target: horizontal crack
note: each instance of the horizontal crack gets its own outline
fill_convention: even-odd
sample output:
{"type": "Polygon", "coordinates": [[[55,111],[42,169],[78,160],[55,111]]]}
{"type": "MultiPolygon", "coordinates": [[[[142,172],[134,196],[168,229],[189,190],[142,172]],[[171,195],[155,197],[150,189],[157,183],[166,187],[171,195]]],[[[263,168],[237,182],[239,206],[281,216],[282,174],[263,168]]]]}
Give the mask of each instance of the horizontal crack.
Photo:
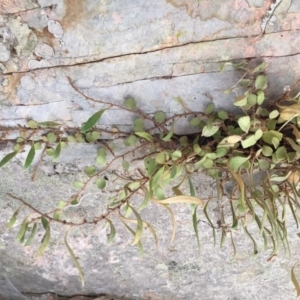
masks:
{"type": "MultiPolygon", "coordinates": [[[[17,74],[24,74],[40,70],[45,70],[59,68],[67,68],[77,66],[85,65],[102,62],[113,59],[120,58],[133,55],[143,55],[158,52],[169,49],[173,49],[183,47],[190,45],[200,44],[214,42],[218,41],[222,41],[247,38],[246,39],[261,37],[269,35],[278,34],[289,31],[300,31],[297,29],[295,30],[285,30],[277,32],[267,33],[256,35],[247,36],[231,37],[221,38],[212,40],[189,42],[184,44],[164,47],[159,49],[157,49],[141,52],[135,52],[118,55],[109,56],[100,59],[96,59],[92,61],[81,62],[67,65],[63,64],[32,69],[23,71],[2,73],[7,76],[17,74]]],[[[195,74],[185,74],[185,75],[176,76],[172,75],[168,75],[159,77],[140,79],[142,80],[170,79],[176,77],[186,76],[191,75],[195,74]]],[[[290,54],[279,56],[268,56],[246,57],[236,58],[232,60],[246,59],[250,59],[262,57],[286,57],[300,54],[298,53],[294,54],[290,54]]],[[[134,82],[139,80],[135,80],[133,81],[116,84],[117,85],[125,84],[134,82]]],[[[206,62],[209,63],[217,63],[215,62],[206,62]]],[[[218,61],[219,63],[224,61],[218,61]]],[[[207,73],[213,73],[212,71],[207,73]]],[[[115,86],[114,84],[110,86],[115,86]]],[[[200,73],[195,73],[196,74],[200,73]]]]}
{"type": "Polygon", "coordinates": [[[219,41],[230,40],[234,39],[251,38],[259,37],[261,35],[253,35],[251,36],[245,36],[233,37],[227,38],[229,37],[211,40],[190,42],[183,44],[164,47],[163,47],[159,49],[150,50],[142,52],[135,52],[117,55],[110,56],[99,59],[96,59],[92,61],[82,62],[71,64],[66,65],[62,64],[58,65],[44,67],[27,70],[24,71],[12,72],[3,73],[3,75],[23,74],[26,73],[32,72],[37,70],[41,70],[57,68],[67,68],[76,66],[92,64],[93,63],[97,63],[112,59],[126,57],[126,56],[137,55],[141,55],[158,52],[169,49],[184,47],[189,45],[200,44],[219,41]]]}

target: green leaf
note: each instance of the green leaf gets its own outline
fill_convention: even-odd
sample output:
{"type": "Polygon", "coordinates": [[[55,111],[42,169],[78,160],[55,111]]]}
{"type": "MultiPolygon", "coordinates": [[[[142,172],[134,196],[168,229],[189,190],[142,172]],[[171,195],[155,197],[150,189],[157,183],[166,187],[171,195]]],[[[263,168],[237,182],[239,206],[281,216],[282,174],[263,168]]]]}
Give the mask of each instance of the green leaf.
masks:
{"type": "Polygon", "coordinates": [[[276,150],[275,154],[278,160],[280,161],[286,158],[287,151],[285,147],[286,146],[282,146],[280,147],[276,150]]]}
{"type": "Polygon", "coordinates": [[[292,283],[293,283],[297,293],[297,299],[300,295],[300,286],[295,274],[295,270],[294,272],[296,266],[300,263],[300,261],[299,261],[295,263],[291,270],[291,277],[292,283]]]}
{"type": "Polygon", "coordinates": [[[160,153],[156,155],[155,160],[158,164],[164,164],[166,160],[166,153],[164,152],[160,152],[160,153]]]}
{"type": "Polygon", "coordinates": [[[257,76],[257,77],[255,81],[255,88],[258,89],[263,90],[267,88],[267,79],[265,75],[261,75],[257,76]]]}
{"type": "Polygon", "coordinates": [[[94,132],[89,132],[86,134],[86,138],[88,142],[95,142],[100,137],[100,133],[96,131],[92,131],[94,132]]]}
{"type": "Polygon", "coordinates": [[[273,152],[273,150],[270,146],[264,145],[262,149],[262,154],[267,157],[272,156],[273,152]]]}
{"type": "Polygon", "coordinates": [[[258,161],[259,165],[259,168],[262,170],[269,170],[270,168],[270,164],[267,160],[263,159],[259,159],[258,161]]]}
{"type": "Polygon", "coordinates": [[[158,184],[161,178],[161,177],[165,170],[165,166],[162,166],[154,175],[150,182],[150,186],[152,190],[154,190],[158,184]]]}
{"type": "Polygon", "coordinates": [[[52,132],[51,132],[47,134],[47,138],[50,143],[52,143],[56,142],[57,138],[57,136],[52,132]]]}
{"type": "Polygon", "coordinates": [[[174,122],[173,122],[170,129],[169,133],[164,137],[161,139],[166,142],[170,141],[171,137],[173,136],[174,130],[174,122]]]}
{"type": "Polygon", "coordinates": [[[96,172],[96,167],[94,166],[86,166],[84,169],[85,174],[89,176],[93,176],[96,172]]]}
{"type": "Polygon", "coordinates": [[[208,158],[207,157],[203,163],[203,167],[208,169],[213,167],[213,160],[212,160],[208,158]]]}
{"type": "Polygon", "coordinates": [[[53,154],[52,158],[52,162],[56,161],[59,156],[60,156],[61,150],[61,142],[59,142],[56,147],[53,154]]]}
{"type": "Polygon", "coordinates": [[[25,246],[29,246],[31,244],[36,232],[37,227],[37,223],[34,223],[33,227],[31,231],[31,233],[25,244],[25,246]]]}
{"type": "Polygon", "coordinates": [[[67,204],[65,201],[61,200],[57,203],[59,204],[56,206],[60,209],[64,208],[67,204]]]}
{"type": "Polygon", "coordinates": [[[144,161],[145,168],[147,176],[150,177],[154,174],[157,168],[157,165],[154,159],[150,158],[145,158],[144,161]]]}
{"type": "Polygon", "coordinates": [[[219,130],[219,126],[213,126],[209,127],[207,124],[203,129],[202,132],[202,136],[207,137],[209,137],[213,135],[219,130]]]}
{"type": "Polygon", "coordinates": [[[180,150],[175,150],[171,155],[172,160],[175,161],[182,157],[182,154],[180,150]]]}
{"type": "Polygon", "coordinates": [[[107,244],[110,244],[114,239],[116,235],[116,231],[114,226],[111,220],[107,219],[105,220],[109,223],[110,227],[110,232],[108,236],[107,237],[107,244]]]}
{"type": "Polygon", "coordinates": [[[244,163],[249,160],[250,156],[246,157],[240,156],[234,156],[236,157],[231,157],[229,160],[229,164],[230,170],[231,168],[234,172],[238,171],[239,167],[244,163]]]}
{"type": "Polygon", "coordinates": [[[69,245],[67,239],[70,228],[66,233],[64,238],[64,242],[69,254],[70,254],[72,260],[75,266],[78,271],[79,275],[81,279],[82,287],[84,286],[85,281],[83,271],[73,251],[69,245]]]}
{"type": "Polygon", "coordinates": [[[12,152],[6,155],[0,162],[0,168],[2,167],[12,159],[18,152],[14,151],[15,152],[12,152]]]}
{"type": "Polygon", "coordinates": [[[247,97],[246,95],[242,95],[237,97],[236,96],[234,103],[234,105],[239,107],[244,106],[247,104],[247,97]]]}
{"type": "Polygon", "coordinates": [[[256,73],[263,72],[265,70],[266,66],[266,62],[263,62],[257,66],[252,72],[253,74],[256,73]]]}
{"type": "Polygon", "coordinates": [[[195,190],[192,182],[189,176],[188,179],[188,180],[190,192],[190,196],[195,197],[195,190]]]}
{"type": "Polygon", "coordinates": [[[98,178],[96,181],[96,186],[100,189],[104,189],[106,185],[106,183],[105,179],[101,178],[98,178]]]}
{"type": "Polygon", "coordinates": [[[183,196],[176,196],[172,197],[162,200],[157,201],[153,200],[155,202],[162,204],[176,204],[180,203],[185,204],[193,204],[203,206],[203,201],[199,198],[194,197],[185,195],[181,195],[183,196]]]}
{"type": "Polygon", "coordinates": [[[193,228],[196,236],[197,242],[199,253],[200,255],[200,241],[198,229],[198,225],[197,212],[197,206],[194,206],[193,211],[192,218],[193,228]]]}
{"type": "Polygon", "coordinates": [[[258,105],[262,105],[263,101],[264,103],[265,97],[264,92],[262,90],[259,90],[255,93],[257,93],[257,103],[258,105]]]}
{"type": "Polygon", "coordinates": [[[74,143],[75,141],[76,143],[76,139],[72,136],[68,136],[67,138],[68,142],[74,143]]]}
{"type": "Polygon", "coordinates": [[[73,188],[74,187],[78,189],[83,187],[85,185],[83,183],[79,181],[75,181],[73,184],[73,188]]]}
{"type": "Polygon", "coordinates": [[[105,148],[100,148],[97,153],[97,157],[96,160],[97,164],[102,165],[104,165],[106,163],[106,159],[107,153],[105,148]]]}
{"type": "Polygon", "coordinates": [[[136,144],[137,140],[137,139],[135,135],[131,135],[125,139],[124,142],[125,146],[132,146],[136,144]]]}
{"type": "Polygon", "coordinates": [[[49,223],[47,219],[43,216],[41,218],[41,222],[44,228],[45,229],[46,229],[49,223]]]}
{"type": "Polygon", "coordinates": [[[201,119],[199,117],[195,117],[191,119],[189,123],[191,127],[192,126],[194,127],[197,126],[201,123],[201,119]]]}
{"type": "Polygon", "coordinates": [[[245,87],[249,86],[251,82],[251,80],[249,79],[240,79],[242,80],[238,80],[240,81],[238,82],[240,86],[245,87]]]}
{"type": "Polygon", "coordinates": [[[166,117],[165,113],[163,111],[159,111],[155,113],[154,118],[156,122],[161,123],[165,121],[166,117]]]}
{"type": "Polygon", "coordinates": [[[226,111],[222,110],[218,112],[218,118],[222,119],[220,120],[224,120],[228,119],[228,115],[226,111]]]}
{"type": "Polygon", "coordinates": [[[279,115],[279,111],[277,110],[272,110],[274,111],[270,112],[269,117],[270,119],[274,119],[278,117],[279,115]]]}
{"type": "Polygon", "coordinates": [[[43,252],[44,252],[48,245],[50,240],[50,229],[49,225],[48,225],[45,230],[45,234],[43,238],[42,242],[37,252],[37,257],[41,256],[43,252]]]}
{"type": "Polygon", "coordinates": [[[47,148],[46,150],[46,154],[49,156],[53,156],[54,152],[54,149],[52,148],[47,148]]]}
{"type": "Polygon", "coordinates": [[[246,139],[241,141],[241,144],[244,149],[252,146],[256,144],[257,140],[255,136],[256,135],[249,135],[246,139]]]}
{"type": "Polygon", "coordinates": [[[250,105],[256,105],[257,103],[257,96],[254,94],[249,94],[247,99],[247,103],[250,105]]]}
{"type": "Polygon", "coordinates": [[[144,123],[143,119],[139,118],[137,119],[135,119],[133,123],[133,125],[134,131],[139,132],[145,131],[144,130],[144,123]]]}
{"type": "Polygon", "coordinates": [[[16,240],[21,241],[21,240],[25,234],[28,226],[28,217],[26,217],[25,219],[24,217],[23,223],[22,221],[21,227],[17,235],[16,240]]]}
{"type": "Polygon", "coordinates": [[[277,131],[273,130],[269,130],[268,132],[264,133],[262,137],[263,141],[269,144],[274,145],[275,149],[276,148],[279,146],[279,142],[280,142],[283,136],[283,134],[277,131]]]}
{"type": "Polygon", "coordinates": [[[136,217],[137,221],[137,226],[134,238],[134,242],[133,240],[132,245],[136,245],[140,240],[142,236],[143,230],[143,222],[140,216],[136,210],[131,206],[129,207],[131,208],[133,212],[136,217]]]}
{"type": "Polygon", "coordinates": [[[153,138],[152,137],[149,133],[143,132],[135,132],[136,135],[143,138],[152,143],[153,142],[153,138]]]}
{"type": "Polygon", "coordinates": [[[208,115],[212,113],[214,111],[215,107],[214,103],[209,103],[211,104],[208,104],[204,111],[205,114],[208,115]]]}
{"type": "Polygon", "coordinates": [[[245,132],[248,133],[248,132],[250,128],[250,117],[248,116],[242,116],[244,117],[240,117],[238,120],[239,127],[245,132]]]}
{"type": "Polygon", "coordinates": [[[122,167],[125,168],[123,169],[127,171],[129,169],[130,165],[128,161],[124,160],[122,162],[122,167]]]}
{"type": "Polygon", "coordinates": [[[35,154],[35,145],[33,144],[30,149],[27,156],[24,166],[24,169],[26,169],[30,166],[33,161],[35,154]]]}
{"type": "Polygon", "coordinates": [[[61,125],[61,124],[51,121],[47,121],[43,122],[38,122],[38,125],[45,127],[56,127],[61,125]]]}
{"type": "Polygon", "coordinates": [[[101,110],[97,112],[88,119],[82,127],[81,129],[81,133],[82,131],[83,133],[87,131],[97,124],[97,123],[101,117],[102,115],[106,110],[107,109],[102,109],[104,110],[101,110]]]}
{"type": "Polygon", "coordinates": [[[29,120],[27,123],[28,127],[34,129],[35,129],[39,126],[37,126],[37,122],[33,120],[29,120]]]}
{"type": "Polygon", "coordinates": [[[22,204],[13,214],[8,223],[7,224],[7,228],[9,229],[15,224],[17,216],[19,212],[22,207],[22,204]]]}
{"type": "Polygon", "coordinates": [[[137,106],[136,107],[136,102],[134,98],[127,98],[126,100],[125,98],[124,104],[127,109],[131,110],[135,110],[137,106]]]}

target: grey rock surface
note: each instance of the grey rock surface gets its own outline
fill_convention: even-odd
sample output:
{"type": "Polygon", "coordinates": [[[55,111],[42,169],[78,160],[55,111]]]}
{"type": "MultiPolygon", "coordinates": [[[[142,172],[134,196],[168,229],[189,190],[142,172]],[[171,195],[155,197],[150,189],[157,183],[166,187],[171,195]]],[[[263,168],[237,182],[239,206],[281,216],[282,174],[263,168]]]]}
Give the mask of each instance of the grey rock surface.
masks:
{"type": "MultiPolygon", "coordinates": [[[[272,1],[232,0],[145,0],[141,1],[129,0],[37,0],[1,0],[0,8],[0,127],[24,126],[29,118],[38,121],[59,121],[63,126],[78,127],[98,110],[108,107],[110,103],[121,105],[126,97],[134,97],[142,110],[149,116],[161,109],[169,116],[182,111],[182,107],[173,99],[180,96],[191,111],[202,111],[207,104],[213,102],[217,109],[233,110],[232,95],[226,95],[222,92],[235,84],[241,75],[228,68],[222,75],[219,71],[221,62],[244,59],[253,65],[264,60],[268,65],[267,74],[269,78],[268,100],[272,101],[281,95],[285,86],[293,84],[300,76],[300,2],[295,0],[282,0],[267,21],[263,35],[262,26],[272,1]]],[[[7,232],[6,223],[21,203],[6,194],[11,193],[43,212],[49,212],[61,199],[69,199],[76,191],[72,186],[74,181],[84,178],[83,167],[93,163],[98,147],[77,144],[65,149],[55,166],[47,159],[39,169],[36,181],[31,181],[32,167],[29,173],[22,168],[27,152],[0,170],[0,295],[5,299],[62,299],[66,297],[91,297],[103,300],[112,299],[150,300],[217,299],[237,300],[244,299],[295,299],[295,292],[289,274],[292,265],[299,259],[297,229],[291,225],[289,233],[291,245],[292,259],[285,257],[283,248],[275,261],[267,262],[270,251],[263,252],[263,246],[259,245],[260,252],[253,258],[253,245],[240,228],[234,235],[238,251],[234,261],[232,245],[229,238],[223,248],[213,246],[212,232],[200,210],[201,256],[198,255],[197,244],[191,222],[190,208],[185,205],[174,205],[177,233],[173,244],[169,243],[172,230],[170,216],[160,208],[153,205],[143,211],[143,216],[156,228],[160,247],[156,250],[152,235],[147,232],[143,238],[145,253],[141,258],[137,249],[131,246],[132,238],[117,217],[113,218],[118,233],[114,243],[108,246],[106,240],[110,230],[102,224],[91,224],[72,228],[68,240],[84,271],[87,285],[82,287],[76,270],[64,246],[65,225],[53,224],[50,247],[41,257],[36,258],[36,253],[43,236],[43,228],[38,229],[37,242],[29,247],[22,246],[15,239],[22,221],[31,211],[27,208],[21,210],[16,226],[7,232]]],[[[110,189],[100,193],[91,186],[81,205],[65,210],[65,219],[80,223],[85,219],[90,220],[105,211],[110,189]]],[[[116,128],[127,132],[131,130],[134,115],[115,107],[105,112],[101,120],[100,128],[116,128]]],[[[206,198],[216,193],[213,180],[201,174],[193,179],[198,197],[206,198]]],[[[115,179],[121,163],[117,161],[105,175],[110,179],[115,179]]],[[[11,150],[12,145],[4,143],[0,137],[0,159],[11,150]]],[[[210,209],[216,223],[218,219],[218,203],[213,201],[210,209]]],[[[175,128],[176,134],[187,133],[186,123],[179,123],[175,128]]],[[[117,139],[115,143],[121,151],[123,140],[117,139]]],[[[114,137],[103,133],[103,138],[108,140],[114,137]]],[[[250,226],[252,233],[259,237],[258,232],[250,226]]],[[[133,167],[137,167],[143,162],[137,161],[133,167]]],[[[17,133],[11,132],[12,139],[17,133]]]]}

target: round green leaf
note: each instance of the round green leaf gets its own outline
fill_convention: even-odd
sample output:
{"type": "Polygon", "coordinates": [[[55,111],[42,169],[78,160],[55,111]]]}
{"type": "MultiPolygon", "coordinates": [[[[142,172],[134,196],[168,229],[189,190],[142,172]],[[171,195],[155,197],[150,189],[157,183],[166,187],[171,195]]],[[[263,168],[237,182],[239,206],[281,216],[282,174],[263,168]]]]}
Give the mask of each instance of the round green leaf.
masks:
{"type": "Polygon", "coordinates": [[[94,142],[99,138],[100,134],[99,132],[95,131],[91,132],[89,132],[86,134],[86,138],[88,142],[94,142]]]}
{"type": "Polygon", "coordinates": [[[279,111],[277,110],[272,110],[274,111],[270,112],[269,117],[270,119],[274,119],[278,117],[279,115],[279,111]]]}
{"type": "Polygon", "coordinates": [[[213,167],[213,160],[212,160],[208,158],[202,163],[203,165],[203,167],[208,169],[213,167]]]}
{"type": "Polygon", "coordinates": [[[219,126],[214,126],[208,127],[207,125],[203,128],[202,132],[202,136],[209,137],[213,135],[219,130],[219,126]]]}
{"type": "Polygon", "coordinates": [[[47,148],[46,150],[46,154],[49,156],[53,156],[54,152],[54,149],[50,148],[47,148]]]}
{"type": "Polygon", "coordinates": [[[155,161],[160,164],[164,164],[166,160],[166,156],[165,152],[160,152],[162,153],[157,154],[155,158],[155,161]]]}
{"type": "Polygon", "coordinates": [[[222,110],[218,112],[218,118],[222,119],[220,120],[224,120],[228,119],[228,115],[226,111],[222,110]]]}
{"type": "Polygon", "coordinates": [[[134,145],[137,141],[137,137],[135,135],[131,135],[125,139],[124,142],[125,146],[130,146],[134,145]]]}
{"type": "Polygon", "coordinates": [[[135,120],[134,119],[133,128],[134,126],[134,131],[139,132],[143,132],[144,130],[144,123],[143,119],[139,118],[135,120]]]}
{"type": "Polygon", "coordinates": [[[96,181],[96,186],[100,189],[104,189],[106,185],[106,183],[105,179],[101,178],[98,178],[96,181]]]}
{"type": "Polygon", "coordinates": [[[269,170],[270,168],[270,164],[267,160],[263,159],[259,159],[258,161],[259,165],[259,168],[262,170],[269,170]]]}
{"type": "Polygon", "coordinates": [[[249,94],[247,99],[247,103],[251,105],[256,105],[257,101],[257,96],[254,94],[249,94]]]}
{"type": "Polygon", "coordinates": [[[236,172],[242,164],[249,160],[250,157],[234,156],[236,157],[231,157],[229,160],[229,166],[232,170],[236,172]]]}
{"type": "Polygon", "coordinates": [[[155,113],[154,118],[156,122],[160,123],[165,121],[166,117],[165,113],[163,111],[159,111],[155,113]]]}
{"type": "Polygon", "coordinates": [[[86,166],[84,169],[85,174],[89,176],[93,176],[96,172],[96,170],[95,166],[86,166]]]}
{"type": "Polygon", "coordinates": [[[247,97],[246,95],[243,95],[236,97],[234,103],[235,106],[237,106],[241,107],[246,105],[247,103],[247,97]]]}
{"type": "Polygon", "coordinates": [[[34,129],[35,129],[39,126],[37,126],[37,122],[33,120],[29,120],[27,123],[28,127],[34,129]]]}
{"type": "Polygon", "coordinates": [[[126,108],[132,110],[136,109],[136,102],[134,98],[127,98],[126,100],[125,98],[124,104],[126,108]]]}
{"type": "Polygon", "coordinates": [[[264,103],[265,97],[264,92],[262,90],[258,90],[257,93],[257,103],[258,105],[262,105],[263,101],[264,103]]]}
{"type": "Polygon", "coordinates": [[[68,136],[67,139],[68,141],[74,143],[72,142],[76,142],[76,139],[72,136],[68,136]]]}
{"type": "Polygon", "coordinates": [[[255,88],[258,89],[263,90],[267,88],[267,79],[265,75],[261,75],[257,76],[257,77],[255,81],[255,88]]]}
{"type": "Polygon", "coordinates": [[[249,131],[250,127],[250,117],[248,116],[242,116],[244,117],[240,117],[238,120],[239,127],[245,132],[247,133],[249,131]]]}
{"type": "Polygon", "coordinates": [[[204,113],[208,115],[209,114],[211,114],[214,110],[215,108],[214,103],[210,103],[210,105],[209,103],[205,109],[204,113]]]}
{"type": "Polygon", "coordinates": [[[128,170],[130,166],[129,162],[128,162],[125,160],[122,161],[122,167],[125,168],[123,169],[127,171],[128,170]]]}
{"type": "Polygon", "coordinates": [[[51,132],[47,134],[48,141],[51,143],[55,142],[57,139],[56,135],[52,132],[51,132]]]}
{"type": "Polygon", "coordinates": [[[194,127],[197,126],[201,123],[201,119],[199,117],[195,117],[191,119],[189,123],[191,127],[192,126],[194,127]]]}
{"type": "Polygon", "coordinates": [[[73,181],[73,187],[78,188],[78,189],[82,187],[83,187],[84,184],[83,183],[79,181],[75,181],[74,183],[73,181]]]}
{"type": "Polygon", "coordinates": [[[174,161],[179,159],[180,157],[181,159],[182,154],[180,150],[178,150],[174,151],[171,155],[173,161],[174,159],[174,161]]]}
{"type": "Polygon", "coordinates": [[[256,144],[257,140],[256,141],[255,135],[251,135],[249,136],[244,140],[241,141],[242,146],[244,149],[252,146],[255,144],[256,144]]]}

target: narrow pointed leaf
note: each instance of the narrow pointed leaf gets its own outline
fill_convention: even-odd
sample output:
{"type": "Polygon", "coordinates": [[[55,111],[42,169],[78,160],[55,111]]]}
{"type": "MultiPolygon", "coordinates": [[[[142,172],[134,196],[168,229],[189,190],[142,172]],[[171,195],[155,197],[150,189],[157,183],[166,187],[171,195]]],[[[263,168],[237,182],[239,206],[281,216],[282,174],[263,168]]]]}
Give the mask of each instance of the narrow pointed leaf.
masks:
{"type": "Polygon", "coordinates": [[[26,169],[30,166],[33,161],[35,154],[35,145],[33,144],[30,149],[30,151],[29,151],[24,165],[24,169],[26,169]]]}
{"type": "Polygon", "coordinates": [[[70,229],[66,232],[64,239],[64,242],[67,249],[75,266],[78,271],[81,280],[82,286],[83,287],[85,283],[85,281],[83,271],[73,251],[69,245],[67,241],[67,239],[68,233],[70,229]]]}
{"type": "Polygon", "coordinates": [[[137,244],[140,240],[142,236],[143,230],[143,222],[140,216],[136,210],[132,207],[131,208],[137,219],[137,226],[135,234],[134,241],[132,242],[132,246],[133,245],[137,244]]]}
{"type": "Polygon", "coordinates": [[[153,138],[152,137],[149,133],[143,132],[135,132],[136,135],[143,138],[152,143],[153,142],[153,138]]]}
{"type": "Polygon", "coordinates": [[[0,168],[2,167],[12,159],[18,152],[14,151],[15,152],[12,152],[6,155],[0,162],[0,168]]]}
{"type": "Polygon", "coordinates": [[[49,243],[50,239],[50,228],[51,227],[47,226],[45,231],[46,231],[41,244],[37,252],[37,257],[41,256],[42,254],[46,249],[49,243]]]}
{"type": "Polygon", "coordinates": [[[116,231],[114,226],[111,220],[107,219],[105,220],[109,223],[110,227],[110,232],[108,236],[107,237],[107,243],[110,244],[114,239],[116,235],[116,231]]]}
{"type": "Polygon", "coordinates": [[[295,263],[291,270],[291,277],[292,283],[293,283],[297,293],[297,299],[300,295],[300,287],[299,282],[296,277],[295,273],[294,269],[295,271],[295,267],[300,263],[299,261],[295,263]]]}
{"type": "Polygon", "coordinates": [[[197,210],[197,206],[195,206],[193,212],[192,220],[193,226],[194,231],[196,236],[198,249],[199,251],[199,256],[200,254],[200,242],[198,228],[197,210]]]}
{"type": "Polygon", "coordinates": [[[88,119],[86,123],[82,126],[81,132],[85,132],[92,128],[92,127],[96,125],[99,120],[104,112],[105,112],[105,108],[104,110],[101,110],[97,112],[88,119]]]}
{"type": "Polygon", "coordinates": [[[17,219],[17,216],[19,212],[22,207],[22,204],[13,214],[8,223],[7,224],[7,228],[10,229],[15,223],[17,219]]]}
{"type": "Polygon", "coordinates": [[[21,227],[17,235],[16,239],[19,241],[22,239],[26,232],[28,225],[28,218],[26,217],[23,221],[21,225],[21,227]]]}
{"type": "Polygon", "coordinates": [[[32,231],[31,229],[31,233],[25,244],[25,246],[26,246],[30,245],[35,235],[37,227],[37,223],[36,222],[33,226],[32,231]]]}
{"type": "Polygon", "coordinates": [[[166,142],[170,141],[171,137],[173,136],[174,130],[174,123],[172,123],[170,130],[168,134],[161,139],[166,142]]]}
{"type": "Polygon", "coordinates": [[[173,204],[178,203],[193,204],[203,206],[203,201],[200,199],[195,197],[184,195],[180,196],[177,196],[168,198],[163,200],[157,201],[158,202],[162,204],[173,204]]]}
{"type": "Polygon", "coordinates": [[[53,154],[52,159],[53,162],[57,160],[57,159],[60,155],[61,151],[61,142],[59,142],[56,147],[56,149],[55,149],[53,154]]]}

